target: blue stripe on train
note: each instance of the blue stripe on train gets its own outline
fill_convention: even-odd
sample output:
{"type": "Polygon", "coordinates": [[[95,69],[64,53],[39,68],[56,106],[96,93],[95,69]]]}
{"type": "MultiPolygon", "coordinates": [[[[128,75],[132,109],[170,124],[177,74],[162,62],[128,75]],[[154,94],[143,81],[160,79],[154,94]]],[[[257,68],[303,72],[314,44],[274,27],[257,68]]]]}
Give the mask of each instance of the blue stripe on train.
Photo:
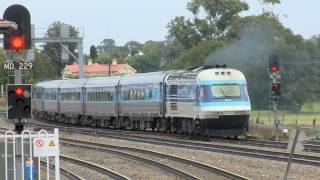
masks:
{"type": "Polygon", "coordinates": [[[248,101],[226,101],[224,102],[202,102],[200,103],[200,107],[205,107],[216,106],[214,107],[219,106],[250,106],[250,102],[248,101]]]}
{"type": "Polygon", "coordinates": [[[199,80],[198,79],[197,84],[204,85],[220,84],[246,84],[246,80],[199,80]]]}

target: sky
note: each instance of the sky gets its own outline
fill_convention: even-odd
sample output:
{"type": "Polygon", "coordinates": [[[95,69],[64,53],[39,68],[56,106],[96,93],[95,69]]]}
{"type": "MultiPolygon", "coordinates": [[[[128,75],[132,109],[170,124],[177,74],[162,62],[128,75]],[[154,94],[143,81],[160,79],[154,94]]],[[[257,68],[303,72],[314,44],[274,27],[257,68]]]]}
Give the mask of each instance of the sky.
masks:
{"type": "MultiPolygon", "coordinates": [[[[53,22],[59,20],[65,23],[70,24],[79,28],[84,37],[84,50],[87,54],[91,45],[99,45],[102,40],[106,38],[111,38],[115,40],[117,45],[122,45],[129,41],[134,40],[141,42],[149,40],[164,40],[168,32],[167,25],[176,16],[181,16],[192,17],[191,13],[186,10],[186,5],[189,0],[92,0],[88,1],[82,0],[0,0],[0,14],[2,15],[6,8],[13,4],[20,4],[29,9],[31,16],[31,20],[36,28],[46,28],[53,22]]],[[[279,15],[280,21],[287,27],[293,30],[294,34],[301,34],[304,38],[309,38],[313,35],[320,34],[320,23],[317,19],[320,15],[319,9],[320,5],[320,0],[282,0],[282,4],[271,7],[267,7],[279,15]]],[[[262,13],[262,7],[257,0],[244,0],[249,4],[250,8],[249,12],[242,13],[243,16],[247,15],[258,14],[262,13]]],[[[37,29],[36,33],[39,36],[44,29],[37,29]]]]}

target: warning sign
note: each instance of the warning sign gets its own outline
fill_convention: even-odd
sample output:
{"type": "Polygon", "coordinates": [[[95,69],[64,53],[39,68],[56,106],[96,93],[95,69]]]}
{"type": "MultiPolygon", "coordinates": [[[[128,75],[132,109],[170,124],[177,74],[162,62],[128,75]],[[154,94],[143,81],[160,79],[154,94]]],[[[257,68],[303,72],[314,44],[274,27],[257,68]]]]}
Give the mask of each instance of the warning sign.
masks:
{"type": "Polygon", "coordinates": [[[59,145],[58,138],[54,137],[49,137],[47,138],[34,138],[33,144],[34,150],[34,156],[37,157],[55,156],[59,156],[59,145]]]}
{"type": "Polygon", "coordinates": [[[48,146],[51,147],[55,147],[55,144],[53,140],[50,141],[48,146]]]}

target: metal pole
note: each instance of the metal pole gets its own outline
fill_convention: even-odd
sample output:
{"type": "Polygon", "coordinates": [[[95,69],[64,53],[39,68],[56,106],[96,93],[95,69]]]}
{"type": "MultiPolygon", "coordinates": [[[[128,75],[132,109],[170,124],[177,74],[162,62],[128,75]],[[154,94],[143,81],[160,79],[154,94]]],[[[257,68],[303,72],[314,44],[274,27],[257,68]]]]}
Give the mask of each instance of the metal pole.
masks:
{"type": "Polygon", "coordinates": [[[279,129],[278,124],[279,126],[277,119],[277,101],[276,97],[274,97],[273,106],[274,116],[275,130],[275,135],[276,141],[280,141],[279,134],[279,129]]]}
{"type": "MultiPolygon", "coordinates": [[[[16,176],[18,180],[21,180],[24,175],[25,174],[22,174],[23,169],[22,168],[22,149],[21,145],[23,142],[24,141],[20,138],[17,138],[16,143],[17,143],[16,146],[15,153],[16,151],[15,159],[17,162],[15,163],[16,167],[16,176]]],[[[15,77],[14,78],[14,84],[22,84],[22,71],[20,70],[14,70],[15,77]]],[[[15,58],[17,59],[21,58],[22,54],[19,54],[17,51],[15,58]]],[[[17,121],[16,126],[22,124],[21,119],[18,119],[18,123],[17,121]]],[[[18,132],[16,133],[20,133],[22,132],[18,132]]]]}
{"type": "Polygon", "coordinates": [[[109,72],[108,73],[110,78],[111,74],[111,64],[109,62],[108,67],[109,65],[109,71],[108,69],[109,72]]]}
{"type": "Polygon", "coordinates": [[[14,70],[14,75],[15,73],[14,77],[15,75],[14,80],[14,84],[22,84],[22,74],[21,70],[14,70]]]}
{"type": "Polygon", "coordinates": [[[85,78],[84,77],[84,64],[83,49],[83,40],[80,40],[82,41],[78,43],[79,49],[79,79],[85,78]]]}
{"type": "Polygon", "coordinates": [[[287,166],[284,178],[283,179],[283,180],[287,180],[288,175],[292,160],[292,159],[295,149],[298,138],[298,134],[299,136],[300,129],[297,129],[294,139],[294,140],[291,150],[289,157],[287,166]]]}

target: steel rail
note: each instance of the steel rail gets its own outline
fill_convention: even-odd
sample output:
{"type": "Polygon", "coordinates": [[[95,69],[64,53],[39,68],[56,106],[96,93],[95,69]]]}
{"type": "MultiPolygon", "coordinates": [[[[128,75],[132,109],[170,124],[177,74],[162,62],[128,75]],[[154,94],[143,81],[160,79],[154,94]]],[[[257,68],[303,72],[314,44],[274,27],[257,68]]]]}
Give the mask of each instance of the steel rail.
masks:
{"type": "Polygon", "coordinates": [[[229,171],[216,167],[196,161],[179,157],[177,156],[167,154],[149,150],[139,148],[135,148],[124,146],[107,145],[107,144],[96,143],[85,141],[78,140],[74,139],[65,138],[61,138],[62,142],[62,144],[79,146],[93,148],[100,151],[104,151],[106,149],[110,149],[118,151],[116,152],[122,151],[126,151],[139,153],[144,154],[148,154],[152,156],[159,157],[164,159],[168,159],[184,164],[193,166],[207,171],[211,173],[215,174],[232,179],[241,180],[246,180],[250,178],[245,177],[229,171]]]}
{"type": "Polygon", "coordinates": [[[72,162],[72,163],[77,164],[81,166],[86,167],[90,169],[94,170],[102,174],[112,178],[114,179],[121,180],[129,180],[131,179],[121,174],[104,167],[101,166],[90,162],[78,159],[73,158],[68,156],[62,155],[60,155],[61,160],[72,162]]]}

